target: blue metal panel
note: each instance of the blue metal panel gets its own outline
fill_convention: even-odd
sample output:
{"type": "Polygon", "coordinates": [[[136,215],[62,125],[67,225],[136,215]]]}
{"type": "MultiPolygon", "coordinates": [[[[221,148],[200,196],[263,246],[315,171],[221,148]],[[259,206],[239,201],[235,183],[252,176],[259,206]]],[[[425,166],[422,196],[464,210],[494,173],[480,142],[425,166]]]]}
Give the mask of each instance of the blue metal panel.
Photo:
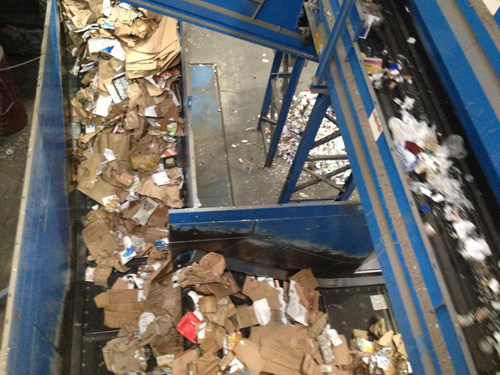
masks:
{"type": "Polygon", "coordinates": [[[499,27],[500,27],[500,10],[499,10],[495,13],[494,18],[495,20],[499,27]]]}
{"type": "Polygon", "coordinates": [[[68,255],[70,246],[69,225],[69,211],[67,202],[66,173],[65,131],[63,118],[59,47],[59,21],[56,1],[50,1],[47,10],[48,25],[45,29],[43,53],[40,68],[40,77],[42,81],[38,88],[37,99],[40,103],[30,142],[34,142],[28,162],[25,182],[26,208],[20,215],[21,224],[18,234],[21,238],[20,246],[16,247],[15,262],[18,255],[18,263],[13,265],[15,270],[12,276],[10,286],[13,297],[9,297],[7,310],[13,318],[6,323],[6,330],[9,330],[7,370],[7,374],[49,374],[60,360],[57,350],[58,342],[58,334],[68,274],[68,255]]]}
{"type": "Polygon", "coordinates": [[[249,1],[243,0],[235,1],[211,0],[211,2],[199,0],[127,0],[127,2],[188,22],[271,48],[316,61],[317,57],[312,44],[303,45],[302,37],[296,23],[300,12],[301,0],[288,1],[284,0],[266,0],[255,19],[250,15],[252,6],[249,1]]]}
{"type": "Polygon", "coordinates": [[[422,40],[455,106],[458,115],[467,133],[470,142],[497,199],[500,203],[500,134],[499,130],[500,120],[495,113],[474,72],[439,6],[437,2],[424,2],[411,0],[414,20],[422,40]]]}
{"type": "Polygon", "coordinates": [[[365,258],[373,251],[373,244],[368,233],[368,229],[362,208],[359,204],[337,203],[333,204],[319,204],[309,205],[305,204],[251,208],[177,210],[170,212],[170,224],[173,230],[195,228],[200,231],[207,230],[220,233],[220,238],[246,237],[263,238],[279,243],[294,243],[331,254],[342,255],[346,257],[365,258]]]}

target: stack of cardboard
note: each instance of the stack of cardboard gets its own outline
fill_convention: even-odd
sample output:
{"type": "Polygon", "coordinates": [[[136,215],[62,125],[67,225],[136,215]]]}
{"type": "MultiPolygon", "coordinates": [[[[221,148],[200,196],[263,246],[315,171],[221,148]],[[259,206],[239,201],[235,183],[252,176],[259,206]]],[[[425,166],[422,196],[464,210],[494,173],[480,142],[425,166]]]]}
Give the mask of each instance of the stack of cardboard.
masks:
{"type": "Polygon", "coordinates": [[[181,117],[180,88],[180,46],[177,20],[117,1],[101,1],[63,0],[61,4],[62,16],[67,29],[68,40],[73,56],[77,59],[72,72],[81,78],[81,88],[71,100],[73,108],[73,120],[80,125],[82,130],[75,155],[74,179],[79,190],[110,211],[124,211],[137,199],[150,198],[149,203],[154,206],[176,208],[182,207],[181,189],[183,185],[183,172],[177,165],[176,138],[183,135],[183,121],[181,117]]]}

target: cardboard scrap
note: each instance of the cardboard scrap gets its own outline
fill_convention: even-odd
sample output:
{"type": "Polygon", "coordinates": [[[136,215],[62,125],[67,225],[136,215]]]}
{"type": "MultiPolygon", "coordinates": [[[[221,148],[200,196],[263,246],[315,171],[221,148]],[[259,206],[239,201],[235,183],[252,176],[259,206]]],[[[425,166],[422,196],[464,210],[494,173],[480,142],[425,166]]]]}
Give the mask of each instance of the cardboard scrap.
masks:
{"type": "Polygon", "coordinates": [[[106,221],[100,220],[95,222],[88,225],[82,232],[83,239],[92,257],[96,258],[103,255],[110,254],[118,248],[118,243],[116,237],[111,233],[106,221]]]}
{"type": "Polygon", "coordinates": [[[138,289],[109,289],[109,290],[98,295],[94,298],[97,308],[104,308],[104,323],[107,327],[114,328],[119,328],[128,323],[138,320],[143,311],[144,305],[142,298],[142,292],[138,289]]]}
{"type": "Polygon", "coordinates": [[[117,374],[127,374],[132,371],[145,371],[147,367],[146,355],[143,348],[139,346],[137,342],[126,337],[111,339],[102,349],[105,364],[107,369],[117,374]]]}
{"type": "Polygon", "coordinates": [[[261,355],[258,345],[254,342],[248,339],[243,339],[234,349],[234,353],[238,358],[249,370],[253,370],[255,375],[259,375],[265,366],[265,362],[261,355]]]}
{"type": "Polygon", "coordinates": [[[215,253],[209,253],[202,258],[199,263],[195,263],[191,266],[183,268],[178,275],[180,286],[184,287],[192,285],[197,285],[215,283],[222,281],[222,275],[226,266],[224,258],[222,255],[215,253]]]}
{"type": "Polygon", "coordinates": [[[240,329],[252,326],[259,324],[256,313],[253,306],[242,305],[236,307],[236,312],[233,317],[235,322],[236,326],[240,329]]]}
{"type": "Polygon", "coordinates": [[[280,291],[275,288],[271,286],[265,281],[259,281],[247,275],[242,289],[242,293],[246,295],[252,299],[252,301],[257,301],[265,298],[268,302],[271,309],[279,309],[282,307],[279,298],[280,291]]]}

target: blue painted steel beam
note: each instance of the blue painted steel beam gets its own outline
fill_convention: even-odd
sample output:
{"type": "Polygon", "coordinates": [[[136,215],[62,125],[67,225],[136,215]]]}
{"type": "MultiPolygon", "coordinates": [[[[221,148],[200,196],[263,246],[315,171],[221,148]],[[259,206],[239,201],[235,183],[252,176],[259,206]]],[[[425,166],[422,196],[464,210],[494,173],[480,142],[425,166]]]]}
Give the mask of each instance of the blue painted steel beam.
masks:
{"type": "Polygon", "coordinates": [[[339,14],[336,18],[335,23],[333,29],[330,34],[326,46],[322,52],[322,58],[320,59],[318,67],[315,75],[318,79],[318,84],[322,80],[326,72],[329,65],[330,59],[336,46],[340,36],[341,27],[345,26],[345,22],[353,4],[355,0],[344,0],[342,3],[339,14]]]}
{"type": "Polygon", "coordinates": [[[293,161],[279,198],[278,203],[288,203],[290,200],[295,190],[296,185],[313,144],[318,131],[330,102],[328,95],[323,94],[319,94],[312,110],[293,161]]]}
{"type": "Polygon", "coordinates": [[[356,187],[356,185],[354,179],[353,173],[351,172],[344,185],[344,189],[341,195],[340,199],[337,200],[339,201],[346,201],[350,198],[356,187]]]}
{"type": "Polygon", "coordinates": [[[292,71],[292,75],[289,82],[287,90],[284,97],[277,122],[272,135],[265,163],[265,167],[271,167],[273,163],[284,126],[286,122],[293,97],[295,93],[305,61],[303,58],[297,57],[292,71]]]}
{"type": "Polygon", "coordinates": [[[279,72],[280,67],[283,56],[283,52],[279,51],[275,51],[275,53],[268,82],[262,107],[260,114],[258,123],[257,130],[262,130],[262,118],[268,116],[271,102],[272,98],[272,85],[273,81],[276,77],[279,72]]]}
{"type": "Polygon", "coordinates": [[[257,4],[247,0],[163,0],[126,0],[126,2],[203,27],[287,53],[307,59],[318,60],[312,44],[303,44],[302,35],[297,24],[303,1],[299,0],[266,0],[259,12],[257,17],[253,18],[257,4]]]}
{"type": "Polygon", "coordinates": [[[275,205],[254,207],[222,208],[205,208],[189,209],[171,210],[169,216],[171,225],[178,225],[190,223],[208,223],[218,221],[241,221],[265,219],[271,219],[275,220],[293,218],[308,218],[330,216],[364,216],[363,208],[358,204],[343,202],[337,202],[333,203],[330,201],[326,203],[302,204],[275,205]]]}
{"type": "Polygon", "coordinates": [[[69,212],[66,181],[66,144],[61,73],[60,66],[59,13],[56,0],[49,0],[47,8],[34,111],[34,120],[31,130],[15,246],[12,258],[12,265],[2,344],[2,360],[0,364],[0,374],[43,374],[60,373],[63,360],[60,348],[60,334],[65,294],[68,287],[69,263],[69,253],[71,246],[69,212]]]}
{"type": "Polygon", "coordinates": [[[475,35],[488,59],[499,76],[500,76],[500,30],[497,25],[491,25],[488,19],[483,19],[491,17],[489,13],[479,16],[475,7],[479,5],[471,4],[470,0],[456,0],[457,3],[475,35]],[[488,21],[488,26],[484,23],[488,21]]]}

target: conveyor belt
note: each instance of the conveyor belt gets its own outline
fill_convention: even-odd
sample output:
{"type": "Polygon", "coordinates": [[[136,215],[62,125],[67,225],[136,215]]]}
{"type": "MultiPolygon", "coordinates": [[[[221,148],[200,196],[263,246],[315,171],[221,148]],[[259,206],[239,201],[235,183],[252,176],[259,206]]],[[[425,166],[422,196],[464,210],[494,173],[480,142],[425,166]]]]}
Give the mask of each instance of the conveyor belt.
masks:
{"type": "MultiPolygon", "coordinates": [[[[402,98],[406,95],[417,100],[412,112],[415,117],[427,118],[429,123],[437,126],[438,134],[442,140],[451,134],[458,134],[467,139],[450,101],[423,48],[404,3],[382,0],[378,2],[384,7],[384,21],[378,30],[372,29],[366,41],[360,40],[360,48],[367,56],[384,58],[386,60],[399,61],[403,64],[402,74],[411,75],[413,83],[400,83],[392,90],[385,86],[375,92],[382,105],[385,118],[388,119],[398,114],[399,106],[392,100],[397,97],[402,98]],[[409,36],[418,39],[414,45],[407,42],[409,36]]],[[[430,239],[434,248],[457,313],[465,314],[485,305],[477,286],[476,277],[471,270],[471,266],[458,251],[458,240],[452,235],[453,231],[449,222],[443,219],[443,203],[437,203],[422,195],[415,195],[416,202],[419,206],[426,205],[431,208],[430,212],[419,211],[423,220],[429,223],[438,234],[430,239]]],[[[500,244],[498,233],[499,213],[495,199],[470,147],[466,142],[469,156],[461,160],[454,160],[454,165],[457,169],[453,173],[461,180],[465,195],[472,203],[475,209],[467,212],[468,220],[474,222],[487,241],[491,249],[498,249],[500,244]]],[[[464,329],[471,352],[480,373],[493,374],[500,366],[496,353],[488,355],[482,352],[477,343],[486,336],[491,336],[493,328],[491,322],[485,321],[464,329]]],[[[498,254],[493,254],[491,262],[498,275],[498,254]]],[[[414,173],[411,178],[418,180],[418,176],[414,173]]]]}

